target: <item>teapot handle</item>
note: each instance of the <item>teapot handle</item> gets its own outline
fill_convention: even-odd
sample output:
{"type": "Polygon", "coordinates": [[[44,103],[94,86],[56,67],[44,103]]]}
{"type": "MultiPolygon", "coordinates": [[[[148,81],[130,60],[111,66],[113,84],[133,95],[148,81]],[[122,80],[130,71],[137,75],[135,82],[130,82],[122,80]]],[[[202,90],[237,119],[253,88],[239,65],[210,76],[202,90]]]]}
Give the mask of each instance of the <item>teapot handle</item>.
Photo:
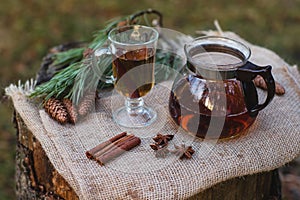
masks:
{"type": "Polygon", "coordinates": [[[237,70],[236,78],[242,82],[244,93],[245,102],[250,116],[255,117],[257,116],[258,112],[259,111],[265,108],[270,102],[273,98],[275,94],[275,82],[271,72],[272,67],[270,66],[258,66],[248,61],[245,65],[237,70]],[[262,76],[267,86],[267,96],[265,102],[261,104],[258,103],[258,96],[256,88],[252,80],[257,76],[258,75],[262,76]]]}

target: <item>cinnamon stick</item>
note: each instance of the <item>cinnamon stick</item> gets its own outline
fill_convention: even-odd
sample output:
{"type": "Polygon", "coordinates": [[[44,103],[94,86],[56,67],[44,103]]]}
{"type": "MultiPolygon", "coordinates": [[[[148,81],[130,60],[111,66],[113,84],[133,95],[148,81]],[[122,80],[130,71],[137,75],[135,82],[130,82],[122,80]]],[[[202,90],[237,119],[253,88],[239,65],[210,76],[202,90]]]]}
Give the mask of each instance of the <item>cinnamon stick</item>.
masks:
{"type": "Polygon", "coordinates": [[[117,157],[123,153],[127,151],[128,151],[141,143],[141,142],[140,138],[134,136],[129,138],[128,139],[121,143],[119,147],[114,148],[107,152],[103,154],[96,158],[96,161],[101,165],[103,165],[109,161],[117,157]]]}
{"type": "Polygon", "coordinates": [[[101,143],[95,147],[90,150],[86,152],[86,156],[90,159],[93,159],[95,154],[99,151],[103,149],[107,146],[113,143],[123,137],[127,135],[127,133],[125,132],[123,132],[119,134],[102,143],[101,143]]]}
{"type": "Polygon", "coordinates": [[[94,154],[93,157],[96,158],[102,155],[103,154],[107,153],[107,152],[120,147],[123,143],[129,140],[133,137],[135,136],[132,135],[127,135],[123,137],[118,140],[117,140],[110,144],[105,147],[99,151],[94,154]]]}

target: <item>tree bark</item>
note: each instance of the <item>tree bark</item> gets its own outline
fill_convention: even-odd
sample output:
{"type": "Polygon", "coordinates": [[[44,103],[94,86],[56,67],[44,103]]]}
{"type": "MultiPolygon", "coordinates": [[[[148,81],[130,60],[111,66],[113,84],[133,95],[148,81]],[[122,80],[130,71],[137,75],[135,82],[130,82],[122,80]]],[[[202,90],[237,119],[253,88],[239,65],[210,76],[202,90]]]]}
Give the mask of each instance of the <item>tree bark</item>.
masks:
{"type": "Polygon", "coordinates": [[[272,171],[250,175],[245,176],[232,179],[218,184],[204,191],[193,196],[188,200],[197,200],[201,199],[206,200],[242,200],[240,199],[247,200],[281,200],[281,183],[279,179],[278,171],[277,169],[272,171]]]}
{"type": "Polygon", "coordinates": [[[65,180],[55,169],[45,153],[40,143],[27,128],[23,121],[18,113],[14,113],[14,120],[16,124],[17,130],[16,164],[16,193],[17,199],[67,199],[74,200],[79,199],[75,192],[65,180]]]}

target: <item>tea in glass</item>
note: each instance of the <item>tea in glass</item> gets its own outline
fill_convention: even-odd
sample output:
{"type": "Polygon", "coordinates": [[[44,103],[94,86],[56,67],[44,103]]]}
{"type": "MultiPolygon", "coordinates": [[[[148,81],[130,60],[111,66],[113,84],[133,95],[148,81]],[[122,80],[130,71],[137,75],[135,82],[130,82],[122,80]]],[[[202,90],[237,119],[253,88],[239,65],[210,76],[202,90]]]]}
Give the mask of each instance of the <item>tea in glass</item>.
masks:
{"type": "Polygon", "coordinates": [[[151,90],[154,85],[154,67],[155,61],[154,56],[155,50],[150,48],[136,49],[138,50],[129,51],[123,54],[118,52],[113,57],[112,70],[113,68],[113,75],[115,78],[115,89],[124,96],[131,98],[139,98],[146,95],[151,90]]]}

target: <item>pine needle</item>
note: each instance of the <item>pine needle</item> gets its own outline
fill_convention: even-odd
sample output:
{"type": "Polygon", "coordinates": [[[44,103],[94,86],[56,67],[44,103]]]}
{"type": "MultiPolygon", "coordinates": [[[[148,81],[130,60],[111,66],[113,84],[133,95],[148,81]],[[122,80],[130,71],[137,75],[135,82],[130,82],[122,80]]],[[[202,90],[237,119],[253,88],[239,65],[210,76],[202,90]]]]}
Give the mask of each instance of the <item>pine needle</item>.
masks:
{"type": "Polygon", "coordinates": [[[75,49],[70,49],[67,51],[59,52],[55,54],[55,59],[52,65],[59,66],[69,65],[79,61],[82,59],[83,52],[85,48],[73,48],[75,49]]]}
{"type": "Polygon", "coordinates": [[[68,95],[71,99],[74,104],[78,105],[82,97],[87,93],[96,91],[99,80],[99,77],[95,73],[92,65],[91,58],[86,58],[84,59],[75,79],[72,89],[68,95]]]}
{"type": "Polygon", "coordinates": [[[47,100],[52,97],[55,97],[60,98],[61,95],[68,92],[73,85],[76,77],[81,66],[81,62],[77,62],[72,64],[66,68],[57,73],[51,80],[40,85],[36,87],[34,91],[30,94],[30,97],[40,97],[45,96],[45,100],[47,100]]]}

